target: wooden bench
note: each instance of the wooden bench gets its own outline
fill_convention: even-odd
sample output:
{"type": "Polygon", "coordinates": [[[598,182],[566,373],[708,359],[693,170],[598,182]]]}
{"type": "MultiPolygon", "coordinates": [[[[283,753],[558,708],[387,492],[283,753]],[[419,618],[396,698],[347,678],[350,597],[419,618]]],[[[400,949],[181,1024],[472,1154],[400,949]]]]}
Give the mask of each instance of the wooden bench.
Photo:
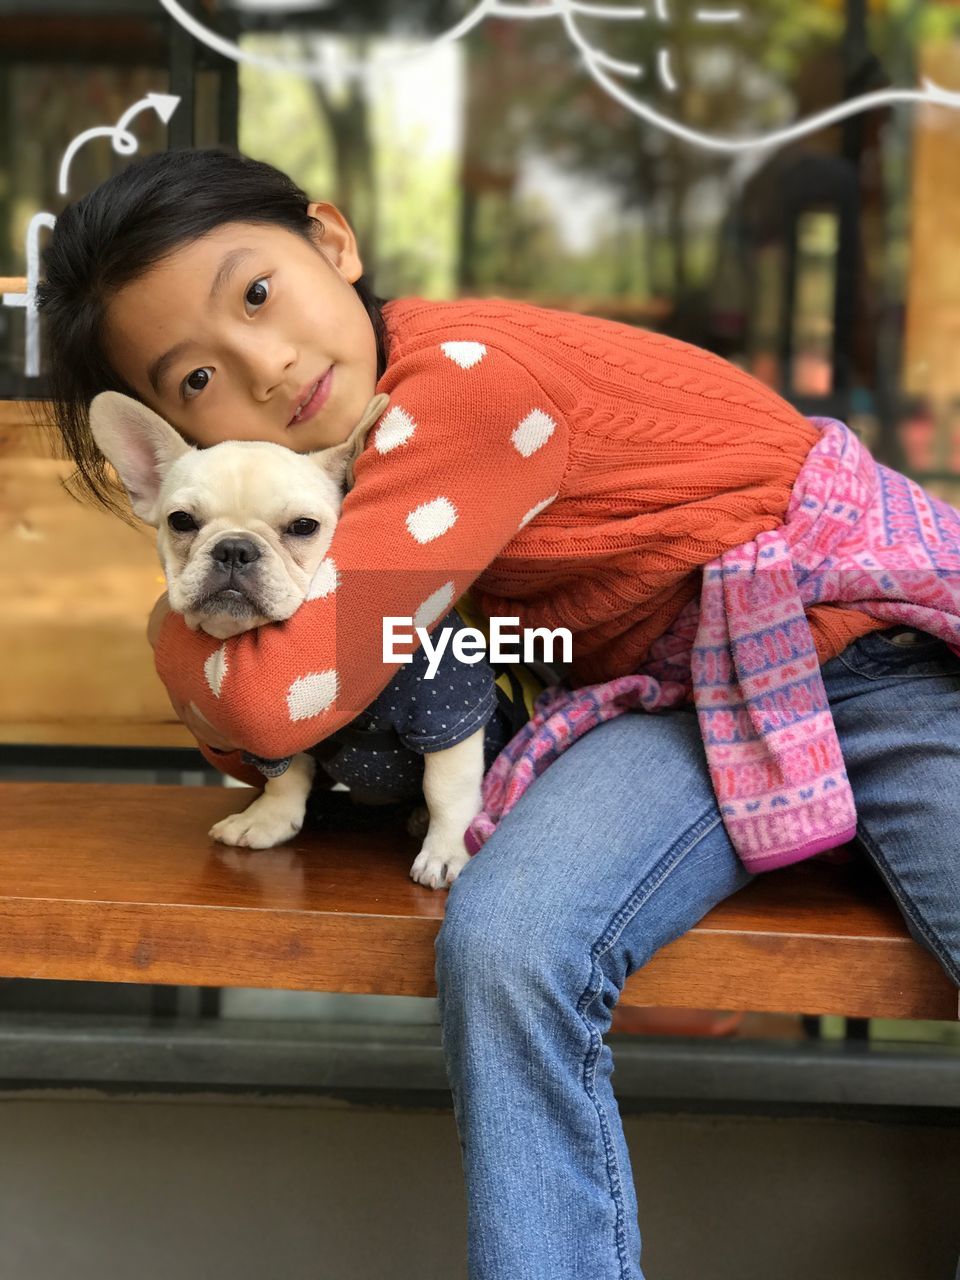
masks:
{"type": "MultiPolygon", "coordinates": [[[[275,851],[228,850],[205,835],[213,822],[249,803],[248,790],[85,783],[0,783],[0,973],[6,977],[288,989],[425,996],[435,995],[433,946],[448,895],[418,886],[407,875],[417,844],[387,821],[352,828],[348,796],[329,793],[330,830],[310,830],[275,851]]],[[[933,958],[908,935],[897,908],[870,866],[861,860],[842,865],[811,862],[759,877],[628,980],[621,1004],[950,1020],[958,1016],[957,991],[933,958]]]]}
{"type": "MultiPolygon", "coordinates": [[[[114,784],[0,783],[0,974],[9,977],[433,995],[433,941],[443,916],[447,894],[416,886],[407,875],[417,845],[386,823],[377,829],[313,831],[275,852],[228,852],[205,836],[213,821],[248,804],[250,793],[226,788],[149,787],[114,784]]],[[[73,466],[51,458],[29,405],[0,401],[0,486],[9,516],[0,529],[0,589],[11,605],[0,620],[0,644],[12,672],[0,712],[0,742],[195,747],[193,736],[176,720],[154,671],[144,634],[145,619],[162,583],[151,531],[126,528],[115,517],[74,502],[61,487],[73,466]]],[[[956,1018],[958,994],[935,961],[909,935],[893,902],[868,866],[809,863],[760,878],[655,957],[626,987],[621,1005],[916,1018],[956,1018]]],[[[343,794],[330,794],[329,804],[350,809],[343,794]]],[[[22,287],[23,281],[0,281],[6,289],[22,287]]]]}

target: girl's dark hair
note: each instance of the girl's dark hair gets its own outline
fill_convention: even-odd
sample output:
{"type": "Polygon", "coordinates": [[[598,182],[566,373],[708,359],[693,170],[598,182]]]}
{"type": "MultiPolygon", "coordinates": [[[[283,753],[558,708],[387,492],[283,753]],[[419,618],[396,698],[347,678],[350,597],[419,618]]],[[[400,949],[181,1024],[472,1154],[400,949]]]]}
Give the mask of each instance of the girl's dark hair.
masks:
{"type": "MultiPolygon", "coordinates": [[[[189,148],[156,154],[137,160],[61,212],[44,252],[37,301],[44,334],[57,443],[78,468],[66,486],[77,497],[84,497],[129,521],[122,493],[110,479],[89,429],[88,405],[100,391],[115,390],[140,398],[111,368],[104,346],[105,310],[116,292],[145,274],[178,247],[230,222],[269,224],[285,228],[309,239],[316,222],[307,214],[308,198],[292,179],[274,167],[225,148],[189,148]]],[[[381,305],[364,276],[353,285],[373,325],[378,351],[378,380],[386,367],[388,339],[381,305]]]]}

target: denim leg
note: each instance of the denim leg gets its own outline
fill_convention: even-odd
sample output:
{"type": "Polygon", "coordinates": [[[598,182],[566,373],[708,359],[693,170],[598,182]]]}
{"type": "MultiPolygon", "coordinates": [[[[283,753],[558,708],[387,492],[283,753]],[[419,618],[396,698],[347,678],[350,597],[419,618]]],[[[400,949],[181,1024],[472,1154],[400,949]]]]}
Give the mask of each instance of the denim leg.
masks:
{"type": "MultiPolygon", "coordinates": [[[[630,1165],[611,1082],[612,1057],[602,1040],[625,978],[750,879],[733,852],[717,811],[695,716],[683,710],[662,715],[628,714],[595,728],[558,759],[530,788],[454,884],[436,947],[440,1018],[467,1184],[471,1280],[641,1280],[639,1235],[630,1165]]],[[[960,661],[941,642],[921,634],[915,644],[896,644],[887,632],[864,636],[822,670],[858,811],[858,837],[888,884],[912,932],[960,983],[960,661]]]]}
{"type": "Polygon", "coordinates": [[[960,659],[935,637],[916,632],[914,642],[895,644],[891,632],[878,632],[862,637],[822,670],[858,814],[857,838],[890,889],[912,934],[938,958],[947,973],[960,987],[960,659]]]}
{"type": "Polygon", "coordinates": [[[751,880],[734,854],[716,807],[696,719],[690,710],[662,714],[630,713],[592,729],[537,779],[452,886],[436,952],[440,1018],[468,1195],[469,1275],[481,1280],[642,1280],[637,1210],[630,1163],[611,1082],[612,1054],[602,1041],[624,980],[664,945],[693,927],[713,906],[751,880]]]}
{"type": "Polygon", "coordinates": [[[912,935],[939,960],[947,974],[960,986],[960,658],[934,637],[919,632],[894,643],[894,630],[863,636],[822,670],[858,813],[857,838],[895,898],[912,935]]]}

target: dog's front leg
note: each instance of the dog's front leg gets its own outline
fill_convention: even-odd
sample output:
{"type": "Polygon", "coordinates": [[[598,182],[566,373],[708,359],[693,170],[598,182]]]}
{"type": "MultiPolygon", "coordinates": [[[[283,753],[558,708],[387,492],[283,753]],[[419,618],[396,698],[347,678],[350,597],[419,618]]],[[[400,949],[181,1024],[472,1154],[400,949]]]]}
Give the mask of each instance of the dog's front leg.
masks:
{"type": "Polygon", "coordinates": [[[482,782],[484,774],[484,729],[480,728],[470,737],[452,747],[425,755],[423,788],[429,814],[429,827],[421,850],[410,869],[412,879],[433,888],[450,886],[470,858],[463,840],[466,829],[482,807],[482,782]]]}
{"type": "Polygon", "coordinates": [[[312,756],[301,753],[294,756],[285,772],[277,777],[266,780],[264,791],[242,812],[231,815],[215,824],[208,832],[211,837],[225,844],[259,849],[270,848],[293,837],[301,830],[316,766],[312,756]]]}

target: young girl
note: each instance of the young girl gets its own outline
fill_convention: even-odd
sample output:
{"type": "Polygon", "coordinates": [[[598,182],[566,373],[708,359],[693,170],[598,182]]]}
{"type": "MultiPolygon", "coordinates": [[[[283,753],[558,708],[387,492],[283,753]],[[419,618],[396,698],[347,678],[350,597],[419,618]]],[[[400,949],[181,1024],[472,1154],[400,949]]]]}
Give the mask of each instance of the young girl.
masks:
{"type": "MultiPolygon", "coordinates": [[[[399,665],[382,661],[382,618],[399,615],[428,627],[469,588],[485,614],[574,633],[573,687],[633,674],[699,593],[704,565],[783,524],[794,483],[821,431],[771,390],[714,355],[645,330],[506,300],[378,302],[366,284],[355,236],[337,209],[309,198],[276,169],[223,151],[180,151],[140,160],[61,213],[47,252],[41,292],[58,425],[86,493],[117,509],[86,423],[89,400],[110,387],[142,399],[200,448],[228,439],[266,439],[306,453],[344,440],[376,391],[391,399],[362,456],[314,596],[289,620],[219,643],[158,605],[150,622],[158,672],[207,757],[224,771],[256,784],[239,751],[275,758],[304,750],[351,720],[385,687],[399,665]]],[[[435,955],[440,1017],[468,1193],[470,1275],[478,1280],[634,1280],[642,1275],[634,1188],[603,1038],[625,978],[751,878],[729,837],[710,776],[696,710],[688,701],[662,714],[618,715],[578,738],[525,792],[453,884],[435,955]]],[[[805,616],[856,805],[858,839],[888,885],[914,934],[960,984],[960,861],[956,840],[960,770],[960,656],[943,640],[829,600],[809,604],[805,616]]]]}

